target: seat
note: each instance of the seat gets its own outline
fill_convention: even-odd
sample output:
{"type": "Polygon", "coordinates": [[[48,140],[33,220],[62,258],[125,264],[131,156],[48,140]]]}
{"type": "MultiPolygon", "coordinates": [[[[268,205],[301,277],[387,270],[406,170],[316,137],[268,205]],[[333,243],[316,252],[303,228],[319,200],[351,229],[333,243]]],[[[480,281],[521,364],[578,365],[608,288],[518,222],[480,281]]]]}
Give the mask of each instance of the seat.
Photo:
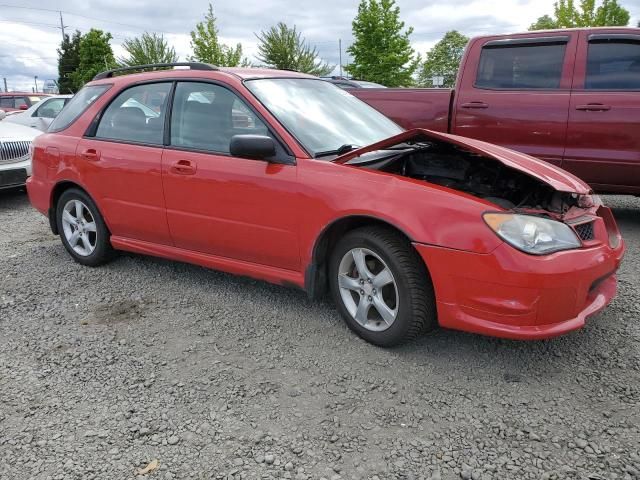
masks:
{"type": "Polygon", "coordinates": [[[184,145],[200,149],[222,152],[229,152],[229,144],[232,132],[231,113],[231,105],[220,101],[217,97],[215,102],[210,104],[193,101],[186,102],[181,125],[181,140],[184,145]]]}
{"type": "Polygon", "coordinates": [[[100,136],[117,139],[136,141],[147,141],[146,135],[147,121],[145,114],[139,107],[120,107],[114,113],[110,122],[106,122],[107,126],[107,132],[99,132],[100,136]]]}

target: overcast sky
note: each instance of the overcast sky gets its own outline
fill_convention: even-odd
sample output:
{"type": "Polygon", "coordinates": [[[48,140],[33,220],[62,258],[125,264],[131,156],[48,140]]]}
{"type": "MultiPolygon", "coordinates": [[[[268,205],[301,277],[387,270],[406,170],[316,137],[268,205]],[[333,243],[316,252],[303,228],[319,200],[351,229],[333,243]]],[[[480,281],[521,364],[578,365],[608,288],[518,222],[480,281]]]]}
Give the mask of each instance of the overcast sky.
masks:
{"type": "MultiPolygon", "coordinates": [[[[112,44],[116,57],[123,54],[120,44],[126,38],[136,36],[147,30],[163,33],[183,61],[190,54],[189,33],[207,10],[208,0],[181,0],[173,2],[159,2],[155,0],[52,0],[45,2],[34,0],[0,0],[0,76],[6,78],[10,90],[25,89],[31,91],[34,84],[34,75],[38,76],[40,89],[44,80],[57,78],[57,49],[61,40],[60,19],[58,9],[62,11],[67,34],[76,29],[86,33],[92,27],[110,31],[113,36],[112,44]]],[[[280,21],[297,26],[310,43],[316,46],[323,59],[333,64],[338,64],[338,39],[342,39],[343,51],[352,42],[351,23],[357,11],[358,0],[324,0],[319,2],[304,0],[220,0],[213,3],[221,38],[227,44],[241,42],[246,55],[252,60],[256,50],[256,39],[254,34],[280,21]]],[[[405,24],[414,28],[412,40],[415,49],[423,54],[448,30],[456,29],[469,36],[520,31],[524,30],[541,15],[552,12],[554,0],[447,0],[441,1],[417,0],[397,0],[405,24]]],[[[634,26],[640,18],[640,0],[621,0],[621,4],[630,10],[634,26]]],[[[342,63],[348,63],[348,57],[344,51],[342,63]]]]}

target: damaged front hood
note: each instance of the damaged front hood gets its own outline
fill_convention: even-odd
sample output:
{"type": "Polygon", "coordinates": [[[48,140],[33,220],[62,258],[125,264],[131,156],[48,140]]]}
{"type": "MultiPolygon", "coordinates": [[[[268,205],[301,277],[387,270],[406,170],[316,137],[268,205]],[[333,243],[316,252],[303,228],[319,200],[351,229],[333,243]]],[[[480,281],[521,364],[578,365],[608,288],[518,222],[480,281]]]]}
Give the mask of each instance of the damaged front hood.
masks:
{"type": "Polygon", "coordinates": [[[585,195],[590,193],[591,189],[585,182],[565,171],[548,163],[530,156],[502,147],[473,139],[421,129],[411,129],[373,144],[351,151],[332,160],[335,163],[343,164],[368,152],[385,149],[402,143],[414,141],[437,140],[451,143],[478,154],[496,159],[506,166],[520,171],[549,185],[557,191],[585,195]]]}

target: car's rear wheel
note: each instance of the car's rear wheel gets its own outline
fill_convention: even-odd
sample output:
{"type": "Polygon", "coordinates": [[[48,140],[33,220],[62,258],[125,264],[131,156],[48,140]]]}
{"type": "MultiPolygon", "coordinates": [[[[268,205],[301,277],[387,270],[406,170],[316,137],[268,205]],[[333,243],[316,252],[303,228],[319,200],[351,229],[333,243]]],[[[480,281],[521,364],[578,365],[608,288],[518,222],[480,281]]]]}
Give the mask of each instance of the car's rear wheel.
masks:
{"type": "Polygon", "coordinates": [[[57,227],[63,244],[68,252],[78,263],[89,266],[97,266],[104,263],[110,259],[112,253],[112,249],[109,239],[110,235],[101,215],[92,199],[84,192],[78,189],[68,189],[60,196],[56,208],[56,215],[57,227]]]}
{"type": "Polygon", "coordinates": [[[429,275],[422,261],[407,239],[392,230],[379,227],[365,227],[350,232],[341,239],[332,251],[329,268],[331,292],[338,308],[350,328],[367,341],[380,346],[391,346],[401,344],[414,338],[423,331],[434,328],[437,324],[433,289],[429,275]]]}

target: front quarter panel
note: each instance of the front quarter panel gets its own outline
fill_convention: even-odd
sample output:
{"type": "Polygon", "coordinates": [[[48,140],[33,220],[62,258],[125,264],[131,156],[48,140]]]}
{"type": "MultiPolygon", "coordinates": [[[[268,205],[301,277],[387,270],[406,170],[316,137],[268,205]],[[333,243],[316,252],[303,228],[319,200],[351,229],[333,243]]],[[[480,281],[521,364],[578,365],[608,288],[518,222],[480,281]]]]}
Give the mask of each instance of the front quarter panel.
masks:
{"type": "Polygon", "coordinates": [[[496,210],[495,206],[468,195],[424,182],[400,177],[364,168],[316,160],[299,161],[299,176],[303,195],[307,197],[304,203],[309,206],[308,214],[304,216],[301,228],[302,245],[306,245],[306,260],[312,259],[314,243],[322,232],[335,221],[352,216],[363,216],[375,218],[391,224],[403,232],[414,242],[479,253],[490,253],[503,242],[484,224],[481,214],[488,209],[496,210]]]}

